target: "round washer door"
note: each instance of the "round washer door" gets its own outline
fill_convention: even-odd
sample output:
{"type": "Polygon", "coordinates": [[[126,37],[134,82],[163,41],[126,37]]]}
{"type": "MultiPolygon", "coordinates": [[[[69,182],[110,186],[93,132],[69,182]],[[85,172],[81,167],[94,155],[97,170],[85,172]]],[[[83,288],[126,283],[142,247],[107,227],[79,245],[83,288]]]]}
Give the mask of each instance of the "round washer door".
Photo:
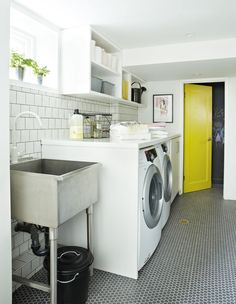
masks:
{"type": "Polygon", "coordinates": [[[150,165],[148,169],[144,180],[143,191],[143,197],[142,195],[143,205],[142,203],[144,219],[146,224],[150,229],[156,227],[161,217],[163,202],[163,181],[160,172],[156,166],[152,164],[153,165],[150,165]]]}
{"type": "Polygon", "coordinates": [[[172,167],[170,159],[168,155],[169,154],[165,154],[164,156],[163,163],[163,172],[164,194],[164,198],[165,202],[166,202],[170,201],[172,193],[172,167]]]}

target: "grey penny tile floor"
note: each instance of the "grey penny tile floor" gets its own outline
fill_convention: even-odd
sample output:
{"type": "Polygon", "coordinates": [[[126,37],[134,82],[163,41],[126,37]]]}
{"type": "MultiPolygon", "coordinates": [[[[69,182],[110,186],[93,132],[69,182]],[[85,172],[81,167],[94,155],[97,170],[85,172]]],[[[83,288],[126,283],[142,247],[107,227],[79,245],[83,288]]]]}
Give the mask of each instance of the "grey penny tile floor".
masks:
{"type": "MultiPolygon", "coordinates": [[[[139,279],[135,280],[96,270],[90,282],[88,304],[141,304],[145,303],[178,304],[201,304],[236,303],[236,201],[223,201],[222,196],[222,190],[218,188],[207,190],[186,194],[177,198],[172,205],[170,219],[163,230],[161,240],[153,256],[140,272],[139,279]]],[[[50,303],[49,296],[45,293],[23,286],[13,294],[13,304],[50,303]]],[[[44,268],[33,277],[40,281],[46,282],[46,273],[44,268]]]]}

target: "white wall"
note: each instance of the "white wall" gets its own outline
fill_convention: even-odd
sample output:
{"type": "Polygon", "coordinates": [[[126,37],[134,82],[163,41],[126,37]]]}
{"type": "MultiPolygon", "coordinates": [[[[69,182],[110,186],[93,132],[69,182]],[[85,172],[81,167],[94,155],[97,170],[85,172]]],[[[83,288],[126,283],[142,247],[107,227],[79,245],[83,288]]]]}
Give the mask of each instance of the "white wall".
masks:
{"type": "MultiPolygon", "coordinates": [[[[138,117],[140,122],[147,123],[153,123],[153,94],[173,94],[173,123],[166,123],[166,128],[168,132],[181,134],[180,147],[180,176],[183,177],[183,146],[182,142],[183,136],[183,90],[182,81],[158,81],[148,82],[143,85],[147,88],[147,92],[143,93],[142,99],[142,103],[146,106],[143,108],[139,108],[139,115],[138,117]]],[[[182,177],[180,180],[180,189],[182,189],[182,177]]]]}
{"type": "Polygon", "coordinates": [[[153,94],[173,94],[173,123],[166,123],[166,127],[169,132],[182,133],[182,128],[181,113],[183,112],[181,103],[182,101],[180,97],[181,93],[180,85],[180,81],[155,81],[151,82],[148,82],[143,85],[147,88],[147,92],[143,93],[142,99],[142,103],[145,103],[145,108],[139,108],[139,121],[144,123],[148,123],[152,122],[153,116],[153,94]]]}
{"type": "MultiPolygon", "coordinates": [[[[152,123],[153,111],[152,105],[153,103],[153,94],[174,94],[173,107],[174,109],[173,124],[166,124],[166,127],[169,132],[179,133],[183,136],[184,101],[183,90],[184,83],[192,83],[225,81],[225,150],[224,173],[224,198],[227,199],[236,200],[236,189],[235,185],[236,175],[236,134],[235,129],[236,107],[236,78],[229,78],[225,79],[200,79],[181,81],[183,80],[175,81],[169,81],[149,82],[144,84],[148,91],[143,96],[143,101],[146,106],[147,107],[139,109],[139,122],[152,123]]],[[[180,176],[183,176],[183,143],[180,153],[180,176]]],[[[182,178],[180,183],[182,186],[182,178]]]]}
{"type": "Polygon", "coordinates": [[[10,4],[9,0],[0,1],[0,18],[1,22],[0,31],[0,82],[1,86],[0,95],[1,104],[0,119],[0,172],[0,245],[0,255],[1,259],[0,264],[0,303],[8,304],[12,303],[11,296],[11,288],[12,284],[11,279],[11,245],[10,222],[9,175],[9,98],[8,70],[9,42],[9,18],[10,4]]]}
{"type": "Polygon", "coordinates": [[[236,187],[235,183],[236,179],[236,130],[235,126],[236,114],[236,78],[229,78],[226,83],[225,89],[226,89],[225,115],[225,143],[224,178],[224,199],[231,199],[236,200],[236,187]]]}

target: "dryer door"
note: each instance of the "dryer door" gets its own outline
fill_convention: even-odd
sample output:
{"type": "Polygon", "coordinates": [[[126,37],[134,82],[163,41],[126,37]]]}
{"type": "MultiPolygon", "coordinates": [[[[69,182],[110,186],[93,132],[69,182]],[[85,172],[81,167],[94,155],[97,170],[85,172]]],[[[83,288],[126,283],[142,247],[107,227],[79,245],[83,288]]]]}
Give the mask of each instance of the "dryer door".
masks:
{"type": "Polygon", "coordinates": [[[172,167],[170,159],[168,154],[164,154],[163,165],[163,174],[164,192],[164,198],[165,202],[166,202],[170,201],[172,193],[172,167]]]}
{"type": "Polygon", "coordinates": [[[147,171],[144,181],[142,201],[143,213],[146,224],[150,229],[156,227],[161,217],[163,202],[163,183],[162,178],[160,172],[156,166],[152,164],[153,165],[150,165],[147,171]]]}

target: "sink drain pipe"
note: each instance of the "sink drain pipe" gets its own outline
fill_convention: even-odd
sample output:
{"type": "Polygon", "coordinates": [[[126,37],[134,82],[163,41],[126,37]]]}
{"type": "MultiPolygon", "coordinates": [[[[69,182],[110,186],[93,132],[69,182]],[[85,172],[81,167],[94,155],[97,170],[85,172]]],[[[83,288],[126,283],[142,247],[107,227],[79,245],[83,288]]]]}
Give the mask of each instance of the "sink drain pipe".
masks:
{"type": "Polygon", "coordinates": [[[32,243],[31,248],[33,252],[36,256],[45,256],[49,254],[49,228],[45,227],[38,226],[34,224],[31,224],[23,222],[18,222],[15,227],[15,231],[18,232],[25,232],[30,234],[32,243]],[[39,233],[43,233],[42,232],[44,233],[45,243],[45,248],[41,248],[41,245],[39,239],[39,233]]]}
{"type": "MultiPolygon", "coordinates": [[[[48,229],[45,231],[48,232],[49,230],[49,237],[50,251],[49,249],[51,263],[50,264],[50,285],[35,281],[35,280],[30,279],[22,277],[18,275],[13,275],[12,277],[14,282],[16,282],[27,286],[33,288],[46,292],[50,293],[50,304],[57,304],[57,245],[58,233],[57,228],[51,228],[42,227],[35,225],[34,225],[37,230],[45,233],[44,229],[48,229]]],[[[34,224],[23,223],[21,222],[16,229],[16,231],[20,231],[28,233],[30,233],[32,228],[33,230],[35,229],[29,226],[34,224]]],[[[41,254],[42,252],[44,250],[41,250],[41,254]]]]}

